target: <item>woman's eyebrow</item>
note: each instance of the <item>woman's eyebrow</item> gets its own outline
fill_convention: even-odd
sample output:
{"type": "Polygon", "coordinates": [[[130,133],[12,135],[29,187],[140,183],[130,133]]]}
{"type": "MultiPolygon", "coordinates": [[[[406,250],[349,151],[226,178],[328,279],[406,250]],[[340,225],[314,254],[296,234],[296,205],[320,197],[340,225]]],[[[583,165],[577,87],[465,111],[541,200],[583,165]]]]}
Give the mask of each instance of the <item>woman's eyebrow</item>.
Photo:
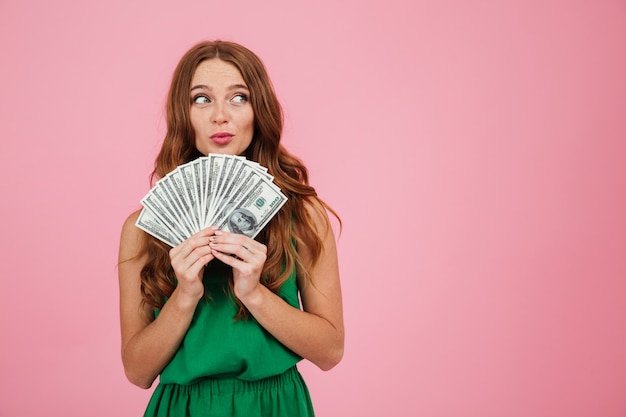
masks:
{"type": "MultiPolygon", "coordinates": [[[[228,91],[240,89],[244,89],[248,90],[248,87],[244,84],[234,84],[227,87],[228,91]]],[[[191,91],[198,89],[205,89],[211,91],[213,90],[210,86],[202,84],[200,84],[192,87],[190,90],[191,91]]]]}
{"type": "Polygon", "coordinates": [[[248,90],[248,87],[244,84],[234,84],[228,87],[229,90],[244,89],[248,90]]]}

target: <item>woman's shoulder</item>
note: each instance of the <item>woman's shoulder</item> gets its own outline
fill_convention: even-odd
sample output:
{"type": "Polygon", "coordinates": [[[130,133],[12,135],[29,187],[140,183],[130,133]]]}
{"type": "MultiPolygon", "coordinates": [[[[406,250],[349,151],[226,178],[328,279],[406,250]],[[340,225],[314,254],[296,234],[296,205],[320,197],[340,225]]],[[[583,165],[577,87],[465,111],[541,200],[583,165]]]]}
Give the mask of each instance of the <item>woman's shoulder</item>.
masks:
{"type": "MultiPolygon", "coordinates": [[[[324,235],[332,228],[326,205],[318,198],[304,198],[302,204],[302,210],[304,215],[305,223],[307,223],[309,227],[316,231],[320,236],[324,235]]],[[[301,227],[304,225],[296,225],[301,227]]]]}
{"type": "Polygon", "coordinates": [[[329,221],[328,211],[328,207],[322,200],[317,197],[313,198],[308,198],[304,199],[303,204],[303,208],[314,222],[314,223],[318,224],[320,223],[326,225],[329,221]]]}
{"type": "Polygon", "coordinates": [[[136,226],[136,223],[140,215],[141,209],[138,209],[130,214],[125,220],[122,227],[120,242],[120,251],[123,252],[132,253],[136,254],[139,247],[141,247],[143,238],[143,231],[136,226]]]}
{"type": "Polygon", "coordinates": [[[135,225],[138,219],[142,209],[137,209],[137,210],[130,213],[123,223],[122,230],[123,233],[128,231],[129,232],[139,231],[139,230],[135,225]]]}

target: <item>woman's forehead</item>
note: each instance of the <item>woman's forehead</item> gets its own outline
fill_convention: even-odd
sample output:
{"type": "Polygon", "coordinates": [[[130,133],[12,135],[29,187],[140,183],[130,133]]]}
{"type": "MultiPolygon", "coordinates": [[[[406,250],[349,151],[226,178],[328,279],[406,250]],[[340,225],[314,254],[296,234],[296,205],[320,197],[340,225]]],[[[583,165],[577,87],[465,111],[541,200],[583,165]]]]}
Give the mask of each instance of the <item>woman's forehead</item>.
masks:
{"type": "Polygon", "coordinates": [[[232,64],[216,58],[201,62],[195,70],[192,79],[192,87],[196,85],[203,85],[208,88],[212,88],[215,86],[241,86],[246,87],[246,84],[239,70],[232,64]]]}

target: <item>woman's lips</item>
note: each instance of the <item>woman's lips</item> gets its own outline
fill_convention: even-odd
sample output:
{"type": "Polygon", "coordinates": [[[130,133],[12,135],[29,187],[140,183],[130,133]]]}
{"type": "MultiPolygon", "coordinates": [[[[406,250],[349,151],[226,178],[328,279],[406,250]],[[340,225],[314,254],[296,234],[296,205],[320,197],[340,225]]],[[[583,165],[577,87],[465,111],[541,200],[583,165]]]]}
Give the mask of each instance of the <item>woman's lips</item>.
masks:
{"type": "Polygon", "coordinates": [[[217,144],[222,145],[229,143],[231,139],[234,135],[230,134],[231,133],[219,132],[221,133],[217,133],[210,136],[211,140],[217,144]]]}

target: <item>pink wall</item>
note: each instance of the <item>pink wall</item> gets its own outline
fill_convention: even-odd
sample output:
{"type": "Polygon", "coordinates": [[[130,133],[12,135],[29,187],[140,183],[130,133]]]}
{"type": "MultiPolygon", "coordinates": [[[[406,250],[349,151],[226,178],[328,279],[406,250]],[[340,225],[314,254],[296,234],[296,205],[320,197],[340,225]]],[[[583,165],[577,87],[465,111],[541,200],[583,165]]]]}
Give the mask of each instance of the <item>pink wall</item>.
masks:
{"type": "Polygon", "coordinates": [[[625,1],[405,1],[397,0],[296,2],[285,0],[234,2],[110,1],[106,2],[2,0],[0,7],[0,159],[2,262],[0,416],[41,416],[53,411],[69,416],[140,416],[150,394],[126,382],[120,362],[115,260],[121,223],[149,188],[147,177],[163,132],[162,107],[169,77],[180,55],[198,39],[223,38],[241,42],[257,52],[267,64],[286,112],[286,146],[306,160],[320,194],[341,213],[346,227],[339,242],[347,331],[345,360],[328,374],[302,364],[319,416],[460,416],[475,417],[578,416],[626,416],[626,6],[625,1]]]}

